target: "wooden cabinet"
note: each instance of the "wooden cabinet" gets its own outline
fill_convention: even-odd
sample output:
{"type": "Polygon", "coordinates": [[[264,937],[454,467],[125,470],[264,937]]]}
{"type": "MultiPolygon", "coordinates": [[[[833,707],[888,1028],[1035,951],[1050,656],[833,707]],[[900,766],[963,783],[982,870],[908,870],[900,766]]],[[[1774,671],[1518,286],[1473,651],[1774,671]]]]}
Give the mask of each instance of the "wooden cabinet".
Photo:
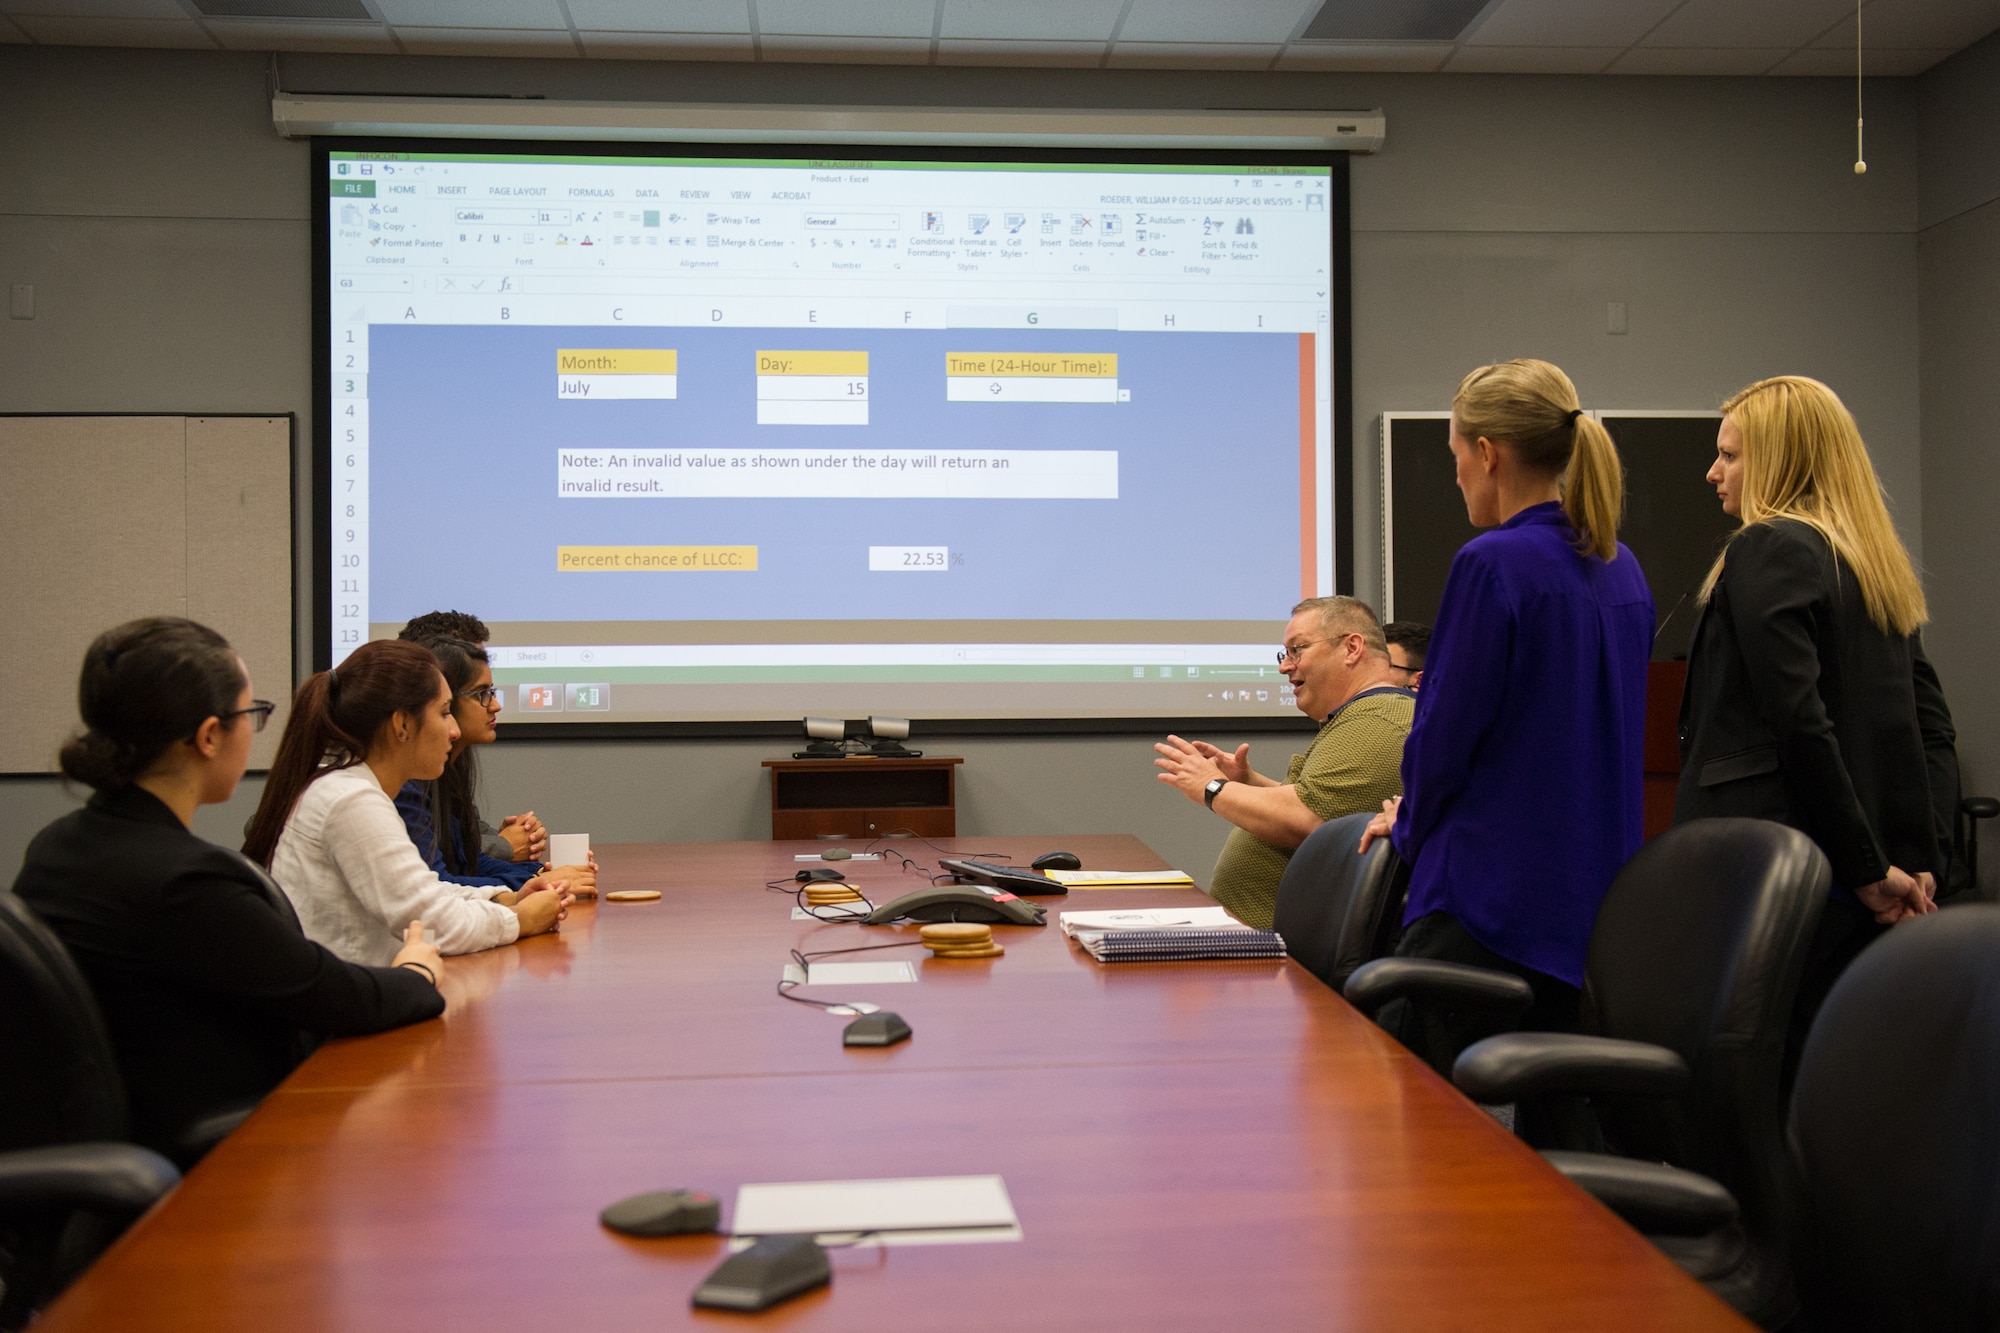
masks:
{"type": "Polygon", "coordinates": [[[1678,728],[1680,707],[1687,677],[1686,660],[1649,662],[1643,754],[1643,837],[1648,840],[1666,831],[1671,825],[1681,769],[1678,728]]]}
{"type": "Polygon", "coordinates": [[[955,772],[963,758],[868,759],[764,760],[772,781],[772,838],[780,840],[832,837],[865,840],[901,830],[932,838],[955,836],[955,772]]]}

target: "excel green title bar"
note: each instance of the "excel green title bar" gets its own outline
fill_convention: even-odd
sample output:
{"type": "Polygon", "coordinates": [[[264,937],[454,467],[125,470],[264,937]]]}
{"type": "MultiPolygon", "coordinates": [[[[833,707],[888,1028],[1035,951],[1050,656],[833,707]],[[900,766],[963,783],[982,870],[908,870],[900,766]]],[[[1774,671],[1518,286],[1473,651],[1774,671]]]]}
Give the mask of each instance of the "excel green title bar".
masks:
{"type": "Polygon", "coordinates": [[[1331,168],[1325,166],[1101,163],[967,162],[826,159],[633,157],[556,155],[482,155],[330,151],[330,161],[379,162],[439,162],[469,165],[494,164],[534,164],[705,167],[738,167],[821,170],[1112,173],[1171,175],[1289,176],[1331,178],[1331,168]]]}

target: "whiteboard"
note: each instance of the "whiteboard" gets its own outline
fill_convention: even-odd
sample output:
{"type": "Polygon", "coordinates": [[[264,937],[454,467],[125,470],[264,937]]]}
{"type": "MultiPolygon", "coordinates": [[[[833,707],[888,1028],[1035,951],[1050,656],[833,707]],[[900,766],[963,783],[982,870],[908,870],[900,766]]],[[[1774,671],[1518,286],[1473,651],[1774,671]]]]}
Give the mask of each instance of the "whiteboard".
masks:
{"type": "Polygon", "coordinates": [[[290,416],[0,416],[0,568],[9,572],[10,640],[0,662],[0,773],[54,773],[58,748],[78,727],[76,683],[85,648],[103,630],[144,615],[181,615],[206,623],[229,639],[247,664],[257,696],[279,703],[278,714],[252,747],[252,767],[269,766],[292,694],[292,420],[290,416]]]}

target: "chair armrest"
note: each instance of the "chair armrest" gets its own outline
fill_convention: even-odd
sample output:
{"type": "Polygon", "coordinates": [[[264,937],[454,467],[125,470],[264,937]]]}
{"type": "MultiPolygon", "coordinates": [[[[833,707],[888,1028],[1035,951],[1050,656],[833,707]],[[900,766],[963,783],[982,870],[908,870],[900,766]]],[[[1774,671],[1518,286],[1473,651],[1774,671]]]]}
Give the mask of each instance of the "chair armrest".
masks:
{"type": "Polygon", "coordinates": [[[1739,1212],[1738,1202],[1725,1187],[1706,1176],[1657,1163],[1596,1153],[1545,1151],[1541,1155],[1556,1169],[1642,1233],[1650,1235],[1703,1236],[1736,1220],[1739,1212]]]}
{"type": "Polygon", "coordinates": [[[179,1182],[180,1174],[167,1159],[148,1149],[125,1143],[92,1142],[41,1147],[0,1153],[0,1216],[79,1210],[131,1219],[143,1213],[179,1182]]]}
{"type": "Polygon", "coordinates": [[[1679,1053],[1653,1044],[1574,1034],[1523,1032],[1502,1034],[1476,1042],[1459,1054],[1451,1073],[1456,1086],[1474,1100],[1483,1104],[1503,1104],[1546,1095],[1608,1094],[1663,1098],[1683,1093],[1691,1074],[1679,1053]]]}
{"type": "Polygon", "coordinates": [[[256,1108],[256,1102],[206,1116],[193,1122],[182,1131],[175,1145],[176,1156],[184,1165],[189,1166],[198,1161],[241,1125],[256,1108]]]}
{"type": "Polygon", "coordinates": [[[1462,964],[1415,958],[1384,958],[1367,962],[1353,972],[1342,990],[1345,999],[1373,1019],[1387,1002],[1401,998],[1487,1012],[1502,1017],[1513,1017],[1525,1012],[1533,1002],[1533,991],[1525,980],[1511,974],[1462,964]]]}
{"type": "Polygon", "coordinates": [[[1982,796],[1962,798],[1959,807],[1961,813],[1974,820],[1990,819],[2000,815],[2000,799],[1982,796]]]}

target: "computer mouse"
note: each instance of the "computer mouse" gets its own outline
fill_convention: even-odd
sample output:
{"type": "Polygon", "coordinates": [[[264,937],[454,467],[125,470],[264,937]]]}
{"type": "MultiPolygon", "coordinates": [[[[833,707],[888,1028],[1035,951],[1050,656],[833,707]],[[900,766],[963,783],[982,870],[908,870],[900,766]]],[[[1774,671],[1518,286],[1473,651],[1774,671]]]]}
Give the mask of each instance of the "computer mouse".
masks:
{"type": "Polygon", "coordinates": [[[1065,851],[1052,851],[1035,858],[1030,864],[1032,869],[1039,871],[1056,870],[1076,871],[1082,868],[1080,859],[1076,854],[1065,851]]]}
{"type": "Polygon", "coordinates": [[[728,1258],[706,1277],[691,1297],[694,1305],[752,1313],[831,1282],[830,1265],[825,1252],[812,1235],[775,1235],[758,1238],[752,1246],[728,1258]]]}
{"type": "Polygon", "coordinates": [[[897,1014],[890,1011],[879,1011],[855,1019],[843,1029],[842,1046],[880,1047],[892,1045],[909,1038],[914,1030],[897,1014]]]}
{"type": "Polygon", "coordinates": [[[820,855],[821,859],[825,861],[840,861],[852,858],[852,852],[848,849],[839,847],[825,849],[820,855]]]}
{"type": "Polygon", "coordinates": [[[799,883],[829,882],[844,881],[845,877],[841,872],[827,867],[817,867],[798,871],[795,876],[795,881],[799,883]]]}
{"type": "Polygon", "coordinates": [[[719,1201],[711,1195],[684,1189],[675,1189],[638,1194],[616,1202],[602,1211],[599,1221],[606,1227],[628,1235],[646,1237],[712,1232],[719,1226],[721,1213],[719,1201]]]}

